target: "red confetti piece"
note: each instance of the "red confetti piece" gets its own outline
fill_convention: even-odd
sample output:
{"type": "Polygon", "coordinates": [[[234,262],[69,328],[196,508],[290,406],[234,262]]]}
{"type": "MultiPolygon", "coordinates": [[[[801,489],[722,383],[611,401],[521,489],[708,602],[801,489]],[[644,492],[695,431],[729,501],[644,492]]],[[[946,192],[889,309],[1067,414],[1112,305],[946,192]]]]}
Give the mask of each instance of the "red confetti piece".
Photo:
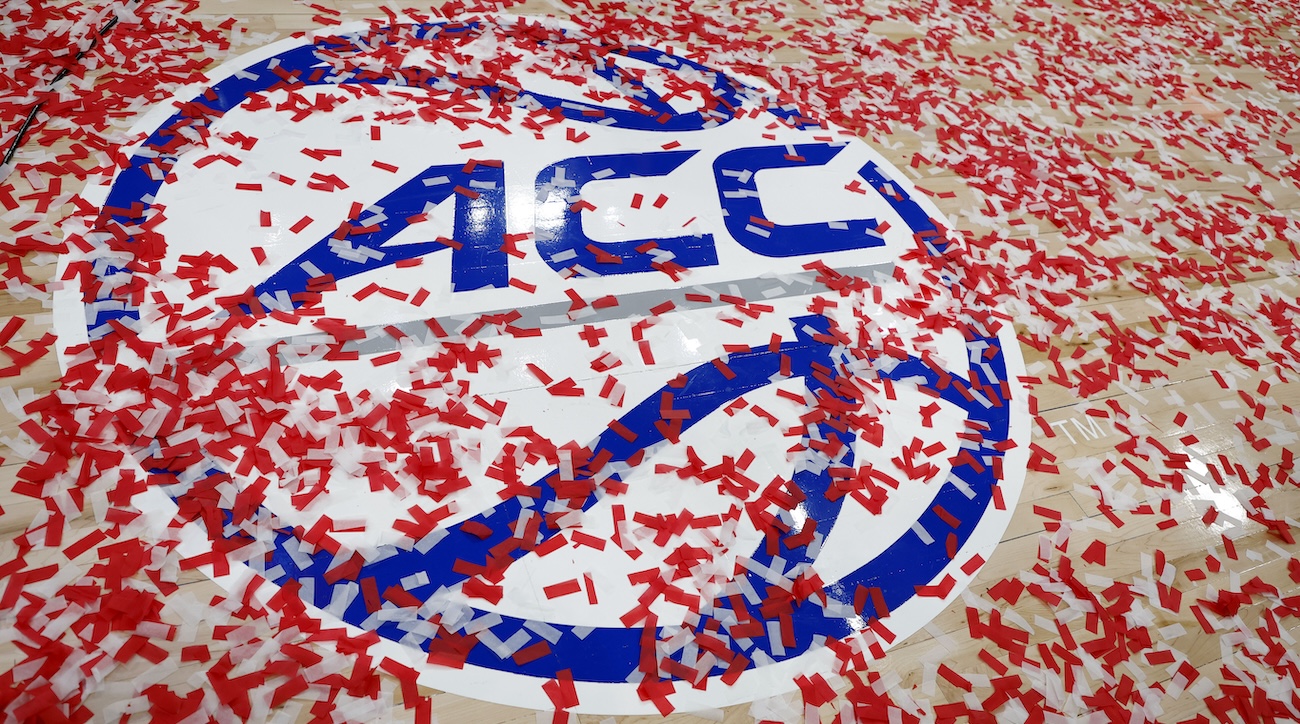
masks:
{"type": "Polygon", "coordinates": [[[604,539],[576,530],[571,533],[571,539],[574,545],[579,545],[593,548],[597,550],[604,550],[606,542],[604,539]]]}
{"type": "Polygon", "coordinates": [[[1106,547],[1103,542],[1098,540],[1091,543],[1081,556],[1087,562],[1103,566],[1106,564],[1106,547]]]}
{"type": "Polygon", "coordinates": [[[25,322],[24,318],[15,316],[10,318],[0,330],[0,346],[8,344],[25,322]]]}
{"type": "Polygon", "coordinates": [[[550,385],[554,381],[553,378],[536,365],[530,362],[525,364],[525,365],[533,375],[535,377],[544,385],[550,385]]]}
{"type": "Polygon", "coordinates": [[[577,579],[571,579],[550,585],[543,588],[544,593],[548,599],[552,599],[580,592],[582,589],[581,585],[577,579]]]}

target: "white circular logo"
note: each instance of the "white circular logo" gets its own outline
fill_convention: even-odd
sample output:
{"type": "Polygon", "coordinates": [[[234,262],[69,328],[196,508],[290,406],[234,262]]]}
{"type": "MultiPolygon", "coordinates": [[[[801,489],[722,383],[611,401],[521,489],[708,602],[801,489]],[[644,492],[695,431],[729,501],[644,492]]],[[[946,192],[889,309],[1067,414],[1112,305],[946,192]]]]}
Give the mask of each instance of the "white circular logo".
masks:
{"type": "Polygon", "coordinates": [[[1003,534],[1023,480],[1028,418],[1016,340],[946,266],[959,253],[934,208],[878,153],[846,132],[804,117],[753,85],[663,49],[609,45],[552,20],[485,18],[326,32],[274,44],[220,68],[211,86],[143,121],[146,138],[108,190],[85,269],[90,291],[73,324],[62,301],[60,337],[87,342],[66,352],[67,364],[117,364],[149,372],[152,410],[119,434],[149,476],[154,503],[187,532],[182,554],[243,596],[300,598],[321,622],[374,631],[378,653],[414,670],[431,687],[520,706],[623,713],[718,707],[790,690],[797,675],[858,665],[922,626],[968,583],[1003,534]]]}

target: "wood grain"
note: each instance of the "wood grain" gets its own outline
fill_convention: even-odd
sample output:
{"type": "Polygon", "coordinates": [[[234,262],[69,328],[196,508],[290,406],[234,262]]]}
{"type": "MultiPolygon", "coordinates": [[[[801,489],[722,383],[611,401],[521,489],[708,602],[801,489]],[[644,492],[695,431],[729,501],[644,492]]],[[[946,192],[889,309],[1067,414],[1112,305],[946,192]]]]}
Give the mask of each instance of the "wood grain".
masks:
{"type": "MultiPolygon", "coordinates": [[[[1295,372],[1262,356],[1295,344],[1256,319],[1240,318],[1261,337],[1254,371],[1221,352],[1207,353],[1173,342],[1189,356],[1174,363],[1152,358],[1141,365],[1157,374],[1152,381],[1131,380],[1082,396],[1078,388],[1046,381],[1053,367],[1048,353],[1023,346],[1042,422],[1032,440],[1056,457],[1060,473],[1029,472],[1019,507],[1001,543],[968,594],[1021,619],[1031,628],[1030,648],[1061,641],[1055,623],[1065,608],[1024,593],[1014,604],[992,599],[989,589],[1005,579],[1038,580],[1066,554],[1080,575],[1139,585],[1154,585],[1153,556],[1160,550],[1186,600],[1178,612],[1147,606],[1151,630],[1182,626],[1165,641],[1216,686],[1224,680],[1225,665],[1237,663],[1235,643],[1204,631],[1188,605],[1258,577],[1278,589],[1277,599],[1300,593],[1288,566],[1299,548],[1243,517],[1233,528],[1201,523],[1211,504],[1224,516],[1240,516],[1255,495],[1232,475],[1219,485],[1206,469],[1224,459],[1254,474],[1261,468],[1276,475],[1287,451],[1300,452],[1300,387],[1295,372]],[[1183,493],[1169,492],[1170,514],[1119,513],[1119,528],[1103,513],[1094,481],[1104,477],[1108,496],[1126,492],[1139,502],[1150,498],[1136,475],[1125,469],[1097,473],[1096,465],[1127,459],[1116,448],[1130,439],[1114,421],[1191,458],[1183,493]],[[1266,414],[1255,430],[1278,441],[1260,450],[1248,443],[1239,423],[1253,414],[1239,390],[1260,401],[1266,414]],[[1083,563],[1078,556],[1096,541],[1106,546],[1106,565],[1083,563]],[[1238,557],[1225,554],[1224,534],[1230,535],[1238,557]],[[1036,506],[1059,515],[1059,522],[1034,512],[1036,506]],[[1221,571],[1208,570],[1207,555],[1219,559],[1221,571]],[[1058,524],[1069,528],[1062,543],[1058,524]]],[[[1247,60],[1226,68],[1210,55],[1187,54],[1177,72],[1199,84],[1230,77],[1249,86],[1208,99],[1198,94],[1172,99],[1153,86],[1138,88],[1116,114],[1136,118],[1186,114],[1214,127],[1234,125],[1248,102],[1290,121],[1291,129],[1246,152],[1259,167],[1278,171],[1293,162],[1276,141],[1300,148],[1300,126],[1295,93],[1266,93],[1276,74],[1247,60]]],[[[1000,231],[1049,257],[1074,254],[1080,244],[1069,232],[1019,210],[992,216],[981,212],[987,195],[950,167],[909,168],[912,154],[933,152],[936,130],[900,128],[873,139],[929,193],[957,227],[977,237],[1000,231]]],[[[897,690],[936,704],[962,700],[964,692],[933,675],[940,662],[967,675],[997,676],[978,655],[982,649],[1004,658],[987,640],[971,637],[965,606],[959,600],[919,633],[894,647],[869,669],[897,680],[897,690]]],[[[1244,155],[1235,164],[1203,148],[1161,149],[1180,172],[1152,181],[1153,191],[1131,194],[1105,209],[1108,214],[1137,217],[1171,193],[1208,202],[1237,193],[1254,178],[1277,214],[1300,219],[1300,186],[1292,179],[1263,177],[1244,155]]],[[[1053,340],[1065,357],[1080,349],[1082,361],[1111,360],[1114,351],[1099,333],[1111,318],[1120,332],[1159,337],[1165,333],[1149,319],[1165,312],[1165,304],[1119,276],[1082,288],[1065,313],[1075,320],[1070,337],[1053,340]]],[[[235,645],[211,637],[227,615],[186,622],[180,612],[188,600],[206,608],[221,590],[193,571],[178,574],[164,616],[187,635],[155,640],[179,666],[160,680],[180,691],[205,688],[204,665],[180,661],[179,649],[196,641],[210,644],[214,658],[235,645]]],[[[290,0],[201,0],[191,17],[213,24],[234,16],[246,49],[319,26],[316,9],[290,0]]],[[[45,502],[12,492],[24,452],[18,425],[26,416],[0,409],[0,447],[0,563],[17,556],[16,540],[48,512],[45,502]]],[[[1293,251],[1299,224],[1293,224],[1290,239],[1269,238],[1257,248],[1283,263],[1246,272],[1231,283],[1188,284],[1178,295],[1187,300],[1220,296],[1229,289],[1240,300],[1265,294],[1295,302],[1298,289],[1293,251]]],[[[440,721],[513,724],[546,720],[531,712],[423,689],[440,721]]],[[[117,704],[136,694],[153,666],[137,658],[111,671],[85,704],[106,717],[120,715],[117,704]]],[[[1112,166],[1132,169],[1144,146],[1123,133],[1133,125],[1092,116],[1075,131],[1112,155],[1112,166]]],[[[37,339],[49,329],[50,300],[0,293],[0,327],[13,315],[26,320],[17,341],[37,339]]],[[[1016,113],[1053,127],[1074,125],[1073,115],[1033,96],[981,109],[993,113],[1016,113]]],[[[1139,235],[1102,241],[1103,252],[1126,255],[1123,272],[1172,257],[1139,235]]],[[[22,397],[58,388],[58,362],[51,353],[6,382],[22,397]]],[[[1230,36],[1252,10],[1179,3],[1154,3],[1191,15],[1230,36]]],[[[1151,692],[1159,721],[1179,721],[1207,713],[1205,697],[1187,691],[1174,696],[1151,692]]],[[[1013,52],[1036,37],[1003,26],[994,37],[964,44],[963,55],[975,58],[1013,52]]],[[[1288,484],[1257,493],[1279,519],[1300,519],[1300,491],[1288,484]]],[[[874,22],[871,37],[900,42],[925,38],[926,30],[901,19],[874,22]]],[[[93,566],[94,550],[67,562],[58,548],[37,547],[25,555],[26,566],[93,566]]],[[[735,706],[713,715],[673,714],[668,722],[752,722],[749,706],[735,706]]],[[[266,719],[307,721],[318,691],[309,690],[266,719]]],[[[344,20],[382,17],[373,3],[320,0],[344,20]]],[[[1240,610],[1222,632],[1254,629],[1271,603],[1256,600],[1240,610]]],[[[1150,686],[1171,684],[1170,666],[1133,664],[1127,673],[1150,686]]],[[[52,256],[28,254],[22,267],[40,285],[54,278],[52,256]]],[[[383,720],[409,720],[394,681],[386,677],[383,720]]],[[[0,669],[8,670],[25,657],[13,644],[15,632],[0,627],[0,669]]],[[[65,538],[74,541],[99,525],[91,507],[70,522],[65,538]]],[[[792,17],[825,18],[831,4],[798,2],[784,6],[792,17]]],[[[766,62],[794,67],[810,56],[795,47],[776,47],[766,62]]],[[[1275,48],[1295,59],[1297,25],[1277,29],[1275,48]]],[[[560,14],[561,3],[532,0],[512,10],[524,14],[560,14]]],[[[1213,265],[1217,259],[1206,249],[1189,245],[1171,256],[1213,265]]],[[[953,94],[987,94],[997,83],[977,77],[953,94]]],[[[755,32],[770,33],[776,46],[790,34],[783,23],[763,23],[755,32]]],[[[993,4],[992,17],[1007,24],[1018,11],[1014,4],[993,4]]],[[[1082,615],[1067,626],[1081,640],[1093,638],[1082,615]]],[[[1136,463],[1154,475],[1169,472],[1161,458],[1136,463]]],[[[25,179],[10,176],[16,198],[33,192],[25,179]]],[[[263,621],[249,623],[259,636],[276,637],[275,628],[263,621]]],[[[29,159],[61,152],[56,148],[23,150],[29,159]]],[[[612,717],[623,724],[643,724],[658,717],[612,717]]],[[[837,704],[821,709],[821,721],[833,721],[837,704]]],[[[580,723],[606,722],[612,718],[581,714],[580,723]]],[[[1027,337],[1033,330],[1021,316],[1016,330],[1027,337]]],[[[1295,634],[1300,623],[1286,617],[1282,628],[1295,634]]],[[[1245,307],[1220,305],[1219,311],[1241,315],[1245,307]]],[[[1152,234],[1172,234],[1173,227],[1161,222],[1152,234]]],[[[1253,214],[1267,212],[1258,200],[1247,205],[1253,214]]],[[[1054,673],[1019,671],[1029,679],[1054,673]]]]}

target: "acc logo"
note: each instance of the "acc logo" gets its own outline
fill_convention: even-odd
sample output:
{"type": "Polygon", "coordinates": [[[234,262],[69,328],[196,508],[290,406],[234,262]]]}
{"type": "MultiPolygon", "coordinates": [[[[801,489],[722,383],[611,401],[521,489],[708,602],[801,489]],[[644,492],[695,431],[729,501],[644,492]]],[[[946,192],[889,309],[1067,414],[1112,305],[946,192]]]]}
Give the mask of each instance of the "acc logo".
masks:
{"type": "Polygon", "coordinates": [[[159,418],[138,457],[201,537],[217,580],[242,587],[253,573],[308,605],[317,618],[378,633],[382,654],[417,669],[431,687],[514,705],[623,713],[729,705],[791,689],[794,676],[871,656],[923,625],[959,592],[1000,539],[1021,486],[1027,415],[1015,340],[968,317],[960,332],[932,310],[962,311],[941,282],[919,292],[901,281],[906,251],[940,254],[947,247],[934,210],[874,151],[845,132],[813,123],[749,84],[666,51],[602,45],[556,23],[481,19],[364,29],[279,42],[219,69],[210,88],[145,120],[147,138],[112,184],[103,206],[111,227],[94,262],[101,295],[86,307],[82,332],[92,341],[127,326],[164,351],[140,364],[184,378],[180,430],[159,418]]]}

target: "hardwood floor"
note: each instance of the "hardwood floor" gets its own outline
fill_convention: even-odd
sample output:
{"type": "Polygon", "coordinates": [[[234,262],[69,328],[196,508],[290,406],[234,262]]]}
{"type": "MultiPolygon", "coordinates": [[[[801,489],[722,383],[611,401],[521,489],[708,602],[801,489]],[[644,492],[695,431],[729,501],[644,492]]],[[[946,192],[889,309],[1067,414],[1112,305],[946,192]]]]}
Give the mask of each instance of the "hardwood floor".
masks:
{"type": "MultiPolygon", "coordinates": [[[[595,3],[528,0],[509,13],[571,17],[610,30],[627,28],[788,93],[792,102],[858,134],[912,180],[964,237],[969,279],[1005,310],[1020,341],[1033,418],[1029,471],[1006,532],[963,596],[852,678],[830,677],[838,697],[807,714],[799,693],[698,712],[673,711],[666,721],[893,721],[968,717],[976,721],[1299,721],[1300,548],[1294,538],[1300,507],[1295,461],[1300,445],[1300,38],[1296,3],[1002,1],[595,3]]],[[[377,664],[314,642],[299,660],[280,652],[305,638],[290,615],[248,610],[151,538],[143,522],[111,513],[125,506],[105,483],[66,477],[30,480],[50,449],[34,402],[60,389],[60,363],[50,343],[59,271],[49,244],[66,238],[89,180],[66,165],[104,166],[89,182],[107,181],[106,162],[90,141],[112,143],[191,72],[326,24],[386,18],[375,3],[199,0],[185,3],[72,3],[62,10],[5,8],[0,28],[16,38],[62,37],[61,16],[104,20],[109,12],[133,12],[88,59],[27,138],[0,189],[0,247],[8,293],[0,295],[4,411],[0,411],[0,687],[10,718],[53,721],[60,700],[101,720],[164,721],[192,693],[217,720],[307,721],[330,710],[341,720],[511,723],[549,720],[553,715],[419,687],[414,709],[392,670],[376,673],[374,697],[360,696],[377,664]],[[95,111],[61,104],[82,91],[114,115],[104,130],[85,125],[95,111]],[[153,86],[138,90],[113,70],[125,63],[153,86]],[[290,684],[322,654],[329,670],[290,684]]],[[[7,148],[28,102],[1,105],[0,136],[7,148]]],[[[6,66],[47,63],[46,58],[0,42],[6,66]]],[[[652,722],[661,716],[581,713],[574,722],[652,722]]]]}

